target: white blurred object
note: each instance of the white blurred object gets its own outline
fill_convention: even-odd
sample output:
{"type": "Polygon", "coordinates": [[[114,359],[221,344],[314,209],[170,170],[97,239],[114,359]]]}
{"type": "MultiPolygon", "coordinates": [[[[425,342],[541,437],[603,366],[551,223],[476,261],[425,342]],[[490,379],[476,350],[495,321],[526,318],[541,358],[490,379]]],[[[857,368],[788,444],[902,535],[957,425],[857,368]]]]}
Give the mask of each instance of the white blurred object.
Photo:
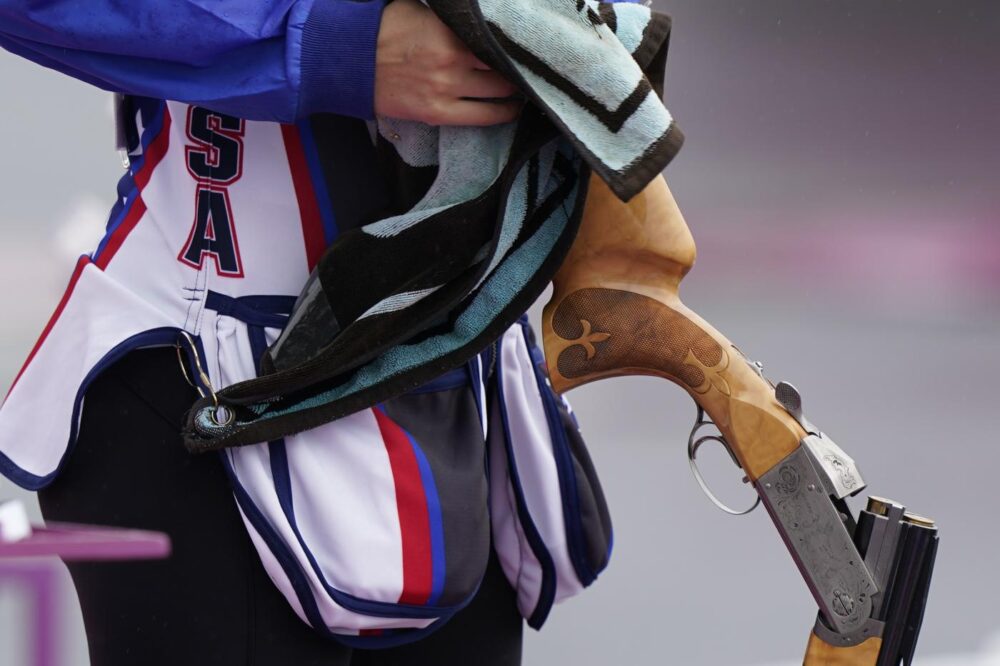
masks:
{"type": "Polygon", "coordinates": [[[30,524],[24,505],[18,499],[4,502],[0,502],[0,542],[13,542],[21,540],[30,536],[32,532],[30,524]]]}
{"type": "Polygon", "coordinates": [[[980,666],[1000,666],[1000,631],[992,635],[986,642],[981,657],[980,666]]]}
{"type": "Polygon", "coordinates": [[[81,254],[90,254],[95,250],[104,234],[110,207],[109,203],[98,196],[87,194],[77,199],[69,208],[68,213],[64,215],[64,221],[59,226],[54,238],[55,248],[64,265],[72,267],[81,254]]]}

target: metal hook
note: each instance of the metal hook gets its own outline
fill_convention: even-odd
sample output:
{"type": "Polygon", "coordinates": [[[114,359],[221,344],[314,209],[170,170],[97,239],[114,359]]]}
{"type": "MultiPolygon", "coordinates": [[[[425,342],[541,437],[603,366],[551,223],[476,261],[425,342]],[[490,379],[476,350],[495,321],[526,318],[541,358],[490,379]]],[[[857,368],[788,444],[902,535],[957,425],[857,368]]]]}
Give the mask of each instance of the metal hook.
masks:
{"type": "Polygon", "coordinates": [[[183,350],[179,342],[175,347],[178,362],[182,372],[182,375],[186,383],[197,391],[203,398],[204,396],[201,388],[192,381],[188,373],[187,364],[183,355],[183,350]]]}
{"type": "Polygon", "coordinates": [[[213,404],[209,411],[209,415],[213,423],[219,426],[225,426],[231,424],[235,419],[235,415],[232,410],[221,405],[210,380],[201,363],[200,355],[193,339],[188,332],[181,330],[180,334],[190,347],[199,383],[193,382],[190,378],[186,364],[183,359],[181,345],[177,343],[176,348],[183,375],[186,381],[197,390],[198,394],[203,398],[210,397],[213,404]]]}
{"type": "Polygon", "coordinates": [[[759,505],[761,500],[759,494],[755,501],[749,508],[742,510],[733,509],[720,500],[710,489],[699,469],[696,460],[697,451],[704,442],[713,441],[720,443],[736,464],[739,465],[726,440],[721,434],[708,434],[696,438],[697,432],[706,425],[714,425],[710,418],[707,418],[705,412],[699,404],[695,424],[689,436],[688,443],[688,454],[689,464],[696,481],[704,493],[716,507],[731,515],[740,516],[750,513],[759,505]]]}

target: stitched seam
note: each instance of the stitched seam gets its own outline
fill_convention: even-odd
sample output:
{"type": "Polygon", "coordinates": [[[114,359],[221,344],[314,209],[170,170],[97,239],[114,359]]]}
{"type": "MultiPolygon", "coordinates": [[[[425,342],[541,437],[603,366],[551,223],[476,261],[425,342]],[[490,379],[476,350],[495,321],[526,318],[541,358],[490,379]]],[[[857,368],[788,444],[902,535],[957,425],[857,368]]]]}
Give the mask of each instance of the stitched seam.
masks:
{"type": "MultiPolygon", "coordinates": [[[[197,304],[197,314],[194,331],[195,336],[200,334],[203,318],[205,311],[204,305],[205,299],[201,299],[197,304]]],[[[208,274],[203,265],[203,266],[199,271],[198,278],[203,280],[201,288],[205,294],[208,290],[208,274]]]]}

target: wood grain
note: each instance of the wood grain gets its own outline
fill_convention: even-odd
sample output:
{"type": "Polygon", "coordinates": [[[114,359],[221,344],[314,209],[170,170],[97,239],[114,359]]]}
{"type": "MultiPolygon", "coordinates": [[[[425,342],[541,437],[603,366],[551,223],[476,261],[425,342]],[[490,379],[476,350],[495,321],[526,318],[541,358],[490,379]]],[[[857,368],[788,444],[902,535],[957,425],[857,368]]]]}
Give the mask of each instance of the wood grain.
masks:
{"type": "Polygon", "coordinates": [[[731,342],[679,300],[679,284],[694,264],[696,253],[694,240],[662,175],[629,202],[621,202],[599,178],[593,176],[578,236],[554,281],[553,297],[543,311],[543,344],[553,386],[559,393],[601,378],[628,375],[654,375],[673,381],[689,392],[718,426],[750,479],[756,479],[797,448],[805,433],[798,424],[775,400],[772,386],[749,365],[731,342]]]}
{"type": "Polygon", "coordinates": [[[836,647],[825,642],[814,633],[811,633],[805,656],[803,660],[803,666],[874,666],[877,662],[882,643],[881,637],[872,637],[856,646],[848,647],[836,647]]]}

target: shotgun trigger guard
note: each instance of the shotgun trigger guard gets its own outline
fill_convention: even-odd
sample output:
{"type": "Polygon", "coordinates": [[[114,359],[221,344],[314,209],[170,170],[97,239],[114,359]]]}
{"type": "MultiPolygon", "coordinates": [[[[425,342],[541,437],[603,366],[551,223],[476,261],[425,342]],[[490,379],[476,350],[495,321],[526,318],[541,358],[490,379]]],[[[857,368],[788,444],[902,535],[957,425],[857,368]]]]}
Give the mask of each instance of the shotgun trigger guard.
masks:
{"type": "MultiPolygon", "coordinates": [[[[709,434],[697,436],[699,430],[706,426],[714,426],[713,422],[707,416],[702,408],[698,406],[696,421],[689,436],[687,449],[689,464],[695,479],[703,492],[716,507],[730,515],[741,516],[751,512],[762,502],[758,493],[754,503],[748,508],[741,510],[733,509],[719,499],[710,489],[699,469],[696,460],[697,450],[705,443],[711,441],[717,442],[725,449],[736,466],[740,467],[739,463],[724,437],[720,434],[709,434]]],[[[744,477],[744,483],[748,482],[748,478],[744,477]]]]}

